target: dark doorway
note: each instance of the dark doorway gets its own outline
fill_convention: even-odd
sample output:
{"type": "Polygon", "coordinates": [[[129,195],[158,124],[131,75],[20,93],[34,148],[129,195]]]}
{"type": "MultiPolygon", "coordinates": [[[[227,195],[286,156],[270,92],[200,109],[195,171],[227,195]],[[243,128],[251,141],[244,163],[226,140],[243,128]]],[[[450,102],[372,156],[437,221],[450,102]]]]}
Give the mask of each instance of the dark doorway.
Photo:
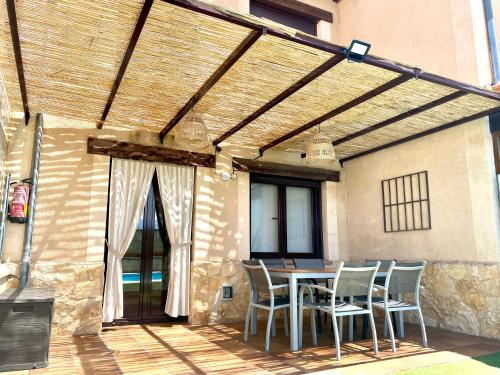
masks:
{"type": "Polygon", "coordinates": [[[170,245],[166,231],[164,213],[161,200],[157,177],[155,173],[142,216],[139,222],[133,239],[122,261],[123,276],[124,310],[124,321],[152,321],[167,320],[168,316],[164,312],[165,304],[168,290],[170,245]]]}

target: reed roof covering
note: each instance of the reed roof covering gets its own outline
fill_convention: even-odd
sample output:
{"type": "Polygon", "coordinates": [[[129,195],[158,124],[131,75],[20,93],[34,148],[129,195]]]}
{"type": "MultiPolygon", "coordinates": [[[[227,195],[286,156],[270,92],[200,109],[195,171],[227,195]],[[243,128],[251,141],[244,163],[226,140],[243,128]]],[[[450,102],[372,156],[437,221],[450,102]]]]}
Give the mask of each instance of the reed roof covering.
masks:
{"type": "MultiPolygon", "coordinates": [[[[344,110],[321,121],[321,129],[336,145],[337,156],[344,158],[418,134],[492,112],[499,108],[500,98],[497,94],[373,57],[360,64],[341,61],[274,104],[233,134],[228,132],[333,57],[344,53],[342,48],[291,29],[250,16],[238,14],[194,0],[155,0],[152,6],[103,126],[147,130],[159,133],[195,95],[197,103],[196,110],[204,116],[212,141],[224,135],[222,146],[227,143],[264,150],[271,146],[277,149],[303,152],[316,127],[311,125],[302,132],[293,133],[334,110],[347,106],[344,110]],[[263,33],[202,97],[196,97],[198,90],[255,29],[263,33]],[[382,85],[386,85],[399,77],[408,77],[404,81],[372,96],[368,94],[382,85]],[[351,108],[349,103],[364,95],[368,97],[351,108]],[[273,144],[278,138],[284,141],[273,144]]],[[[30,111],[96,122],[100,119],[121,65],[144,2],[140,0],[97,0],[90,2],[75,0],[17,0],[16,7],[21,49],[30,111]]],[[[1,36],[0,59],[12,110],[23,109],[5,2],[0,2],[1,36]]]]}

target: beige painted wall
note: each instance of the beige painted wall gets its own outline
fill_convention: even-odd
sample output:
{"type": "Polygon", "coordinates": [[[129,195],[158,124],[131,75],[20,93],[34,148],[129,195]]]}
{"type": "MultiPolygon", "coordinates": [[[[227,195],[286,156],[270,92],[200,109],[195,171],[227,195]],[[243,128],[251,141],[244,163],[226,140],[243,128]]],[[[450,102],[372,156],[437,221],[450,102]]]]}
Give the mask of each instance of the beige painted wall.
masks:
{"type": "Polygon", "coordinates": [[[491,143],[486,121],[480,120],[354,160],[345,164],[345,178],[347,209],[347,235],[350,259],[376,258],[406,260],[424,259],[431,260],[490,261],[500,261],[498,234],[498,200],[494,183],[494,168],[489,148],[491,143]],[[432,230],[392,233],[385,233],[383,227],[383,215],[381,197],[381,180],[421,171],[428,171],[429,181],[432,230]]]}
{"type": "Polygon", "coordinates": [[[355,38],[370,42],[372,46],[370,53],[389,59],[419,67],[424,70],[462,81],[482,85],[491,84],[491,76],[482,1],[474,0],[390,0],[382,1],[360,0],[339,1],[338,8],[340,23],[340,34],[339,43],[346,45],[355,38]]]}

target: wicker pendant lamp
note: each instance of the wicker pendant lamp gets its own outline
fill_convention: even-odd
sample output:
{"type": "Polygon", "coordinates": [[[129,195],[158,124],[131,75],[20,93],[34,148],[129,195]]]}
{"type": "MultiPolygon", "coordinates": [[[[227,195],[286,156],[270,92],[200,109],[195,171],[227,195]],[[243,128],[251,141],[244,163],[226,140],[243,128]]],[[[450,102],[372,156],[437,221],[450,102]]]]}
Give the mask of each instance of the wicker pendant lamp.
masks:
{"type": "Polygon", "coordinates": [[[175,144],[180,147],[189,151],[201,151],[210,146],[210,142],[207,128],[201,115],[199,114],[194,109],[185,115],[179,123],[177,133],[175,137],[175,144]]]}
{"type": "Polygon", "coordinates": [[[318,133],[312,137],[307,147],[306,154],[306,162],[313,164],[320,164],[326,162],[334,161],[336,157],[335,152],[333,145],[331,141],[326,135],[322,134],[319,125],[318,128],[318,133]]]}

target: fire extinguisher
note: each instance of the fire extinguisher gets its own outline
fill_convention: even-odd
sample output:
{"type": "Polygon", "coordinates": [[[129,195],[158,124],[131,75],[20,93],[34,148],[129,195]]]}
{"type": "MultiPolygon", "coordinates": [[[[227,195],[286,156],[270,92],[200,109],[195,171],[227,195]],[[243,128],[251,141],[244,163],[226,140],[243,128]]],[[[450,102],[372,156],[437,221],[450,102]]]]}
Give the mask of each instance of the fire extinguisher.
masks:
{"type": "Polygon", "coordinates": [[[9,220],[13,223],[27,223],[29,197],[30,193],[30,189],[31,179],[27,178],[29,179],[24,179],[19,182],[12,182],[11,185],[14,185],[14,189],[13,196],[12,200],[10,204],[9,215],[9,220]]]}

